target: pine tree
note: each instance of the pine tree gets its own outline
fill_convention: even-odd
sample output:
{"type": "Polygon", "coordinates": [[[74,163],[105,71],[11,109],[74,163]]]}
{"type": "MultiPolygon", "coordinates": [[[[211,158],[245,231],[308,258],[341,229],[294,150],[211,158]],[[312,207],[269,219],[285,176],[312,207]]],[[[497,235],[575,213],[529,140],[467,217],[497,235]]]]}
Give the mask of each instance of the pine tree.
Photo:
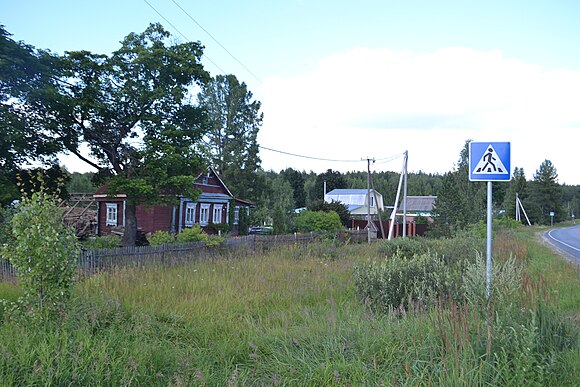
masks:
{"type": "Polygon", "coordinates": [[[566,214],[562,207],[562,189],[558,182],[558,175],[555,167],[550,160],[545,160],[540,166],[534,175],[534,179],[529,188],[529,196],[525,203],[526,207],[530,207],[528,214],[533,223],[550,224],[550,212],[555,212],[555,221],[561,221],[565,219],[566,214]]]}

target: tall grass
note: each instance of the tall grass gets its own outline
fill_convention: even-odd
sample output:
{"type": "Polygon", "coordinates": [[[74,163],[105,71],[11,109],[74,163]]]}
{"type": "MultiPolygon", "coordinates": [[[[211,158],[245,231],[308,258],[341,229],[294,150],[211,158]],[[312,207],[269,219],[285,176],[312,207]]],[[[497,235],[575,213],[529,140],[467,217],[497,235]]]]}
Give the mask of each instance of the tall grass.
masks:
{"type": "MultiPolygon", "coordinates": [[[[559,310],[546,305],[554,296],[549,281],[538,279],[537,272],[525,273],[519,291],[510,305],[494,307],[494,345],[491,357],[486,355],[485,319],[479,307],[466,302],[441,301],[429,311],[409,310],[402,315],[376,313],[358,301],[354,287],[353,268],[370,260],[385,258],[385,247],[379,244],[338,246],[330,242],[308,246],[290,246],[247,258],[220,260],[170,268],[124,269],[91,277],[77,284],[70,310],[60,321],[45,325],[26,326],[14,321],[3,321],[0,328],[0,385],[225,385],[304,385],[327,386],[362,385],[512,385],[574,385],[579,374],[573,362],[578,351],[578,343],[569,324],[558,316],[559,310]]],[[[517,258],[534,268],[536,244],[527,244],[525,235],[508,237],[495,245],[513,254],[510,245],[525,252],[525,257],[517,258]]],[[[0,288],[1,297],[15,291],[9,284],[0,288]]],[[[566,302],[566,310],[573,311],[573,303],[566,302]]],[[[548,255],[540,259],[558,261],[548,255]]],[[[569,277],[559,277],[566,281],[575,281],[569,277]]]]}

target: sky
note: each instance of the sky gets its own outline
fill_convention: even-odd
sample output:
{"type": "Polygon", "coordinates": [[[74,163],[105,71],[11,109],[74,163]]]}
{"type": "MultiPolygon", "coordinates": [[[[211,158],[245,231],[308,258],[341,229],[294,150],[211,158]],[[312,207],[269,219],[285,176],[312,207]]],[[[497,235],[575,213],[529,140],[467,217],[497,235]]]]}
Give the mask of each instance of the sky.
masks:
{"type": "MultiPolygon", "coordinates": [[[[131,32],[142,32],[151,22],[160,22],[180,43],[187,40],[200,41],[205,47],[203,65],[212,75],[235,74],[262,104],[264,119],[258,138],[263,169],[278,171],[287,167],[319,173],[331,168],[342,172],[367,170],[367,159],[375,159],[372,171],[401,171],[404,151],[408,151],[409,172],[444,173],[454,169],[465,141],[511,142],[511,167],[523,168],[529,181],[544,160],[550,160],[557,170],[560,184],[580,185],[580,51],[577,46],[580,35],[580,1],[570,0],[497,0],[475,1],[427,0],[297,0],[197,1],[175,0],[52,0],[0,0],[0,22],[14,39],[59,53],[81,49],[108,55],[120,47],[120,41],[131,32]]],[[[83,172],[91,169],[71,157],[62,159],[69,170],[83,172]]]]}

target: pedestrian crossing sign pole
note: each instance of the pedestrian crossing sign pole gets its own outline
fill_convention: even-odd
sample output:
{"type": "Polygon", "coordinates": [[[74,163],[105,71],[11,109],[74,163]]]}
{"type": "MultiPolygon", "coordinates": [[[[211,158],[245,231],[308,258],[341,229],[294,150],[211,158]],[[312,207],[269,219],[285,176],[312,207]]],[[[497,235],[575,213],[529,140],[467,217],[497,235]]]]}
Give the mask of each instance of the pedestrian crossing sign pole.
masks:
{"type": "Polygon", "coordinates": [[[492,181],[511,181],[511,165],[510,142],[469,142],[469,181],[487,181],[487,248],[486,271],[486,288],[488,335],[488,353],[491,349],[490,322],[489,312],[490,308],[492,270],[492,258],[491,254],[492,248],[492,181]]]}

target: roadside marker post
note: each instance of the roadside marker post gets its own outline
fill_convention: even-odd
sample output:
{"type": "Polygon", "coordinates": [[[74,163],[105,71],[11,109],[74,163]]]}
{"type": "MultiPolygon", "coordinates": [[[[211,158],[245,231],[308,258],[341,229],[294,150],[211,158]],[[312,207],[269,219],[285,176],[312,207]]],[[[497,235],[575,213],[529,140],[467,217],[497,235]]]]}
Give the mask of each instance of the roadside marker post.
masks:
{"type": "Polygon", "coordinates": [[[488,339],[488,355],[491,351],[490,303],[492,287],[492,210],[492,182],[497,181],[511,181],[511,147],[509,142],[471,142],[469,145],[469,181],[487,181],[487,241],[486,245],[487,249],[486,260],[486,288],[488,339]]]}

